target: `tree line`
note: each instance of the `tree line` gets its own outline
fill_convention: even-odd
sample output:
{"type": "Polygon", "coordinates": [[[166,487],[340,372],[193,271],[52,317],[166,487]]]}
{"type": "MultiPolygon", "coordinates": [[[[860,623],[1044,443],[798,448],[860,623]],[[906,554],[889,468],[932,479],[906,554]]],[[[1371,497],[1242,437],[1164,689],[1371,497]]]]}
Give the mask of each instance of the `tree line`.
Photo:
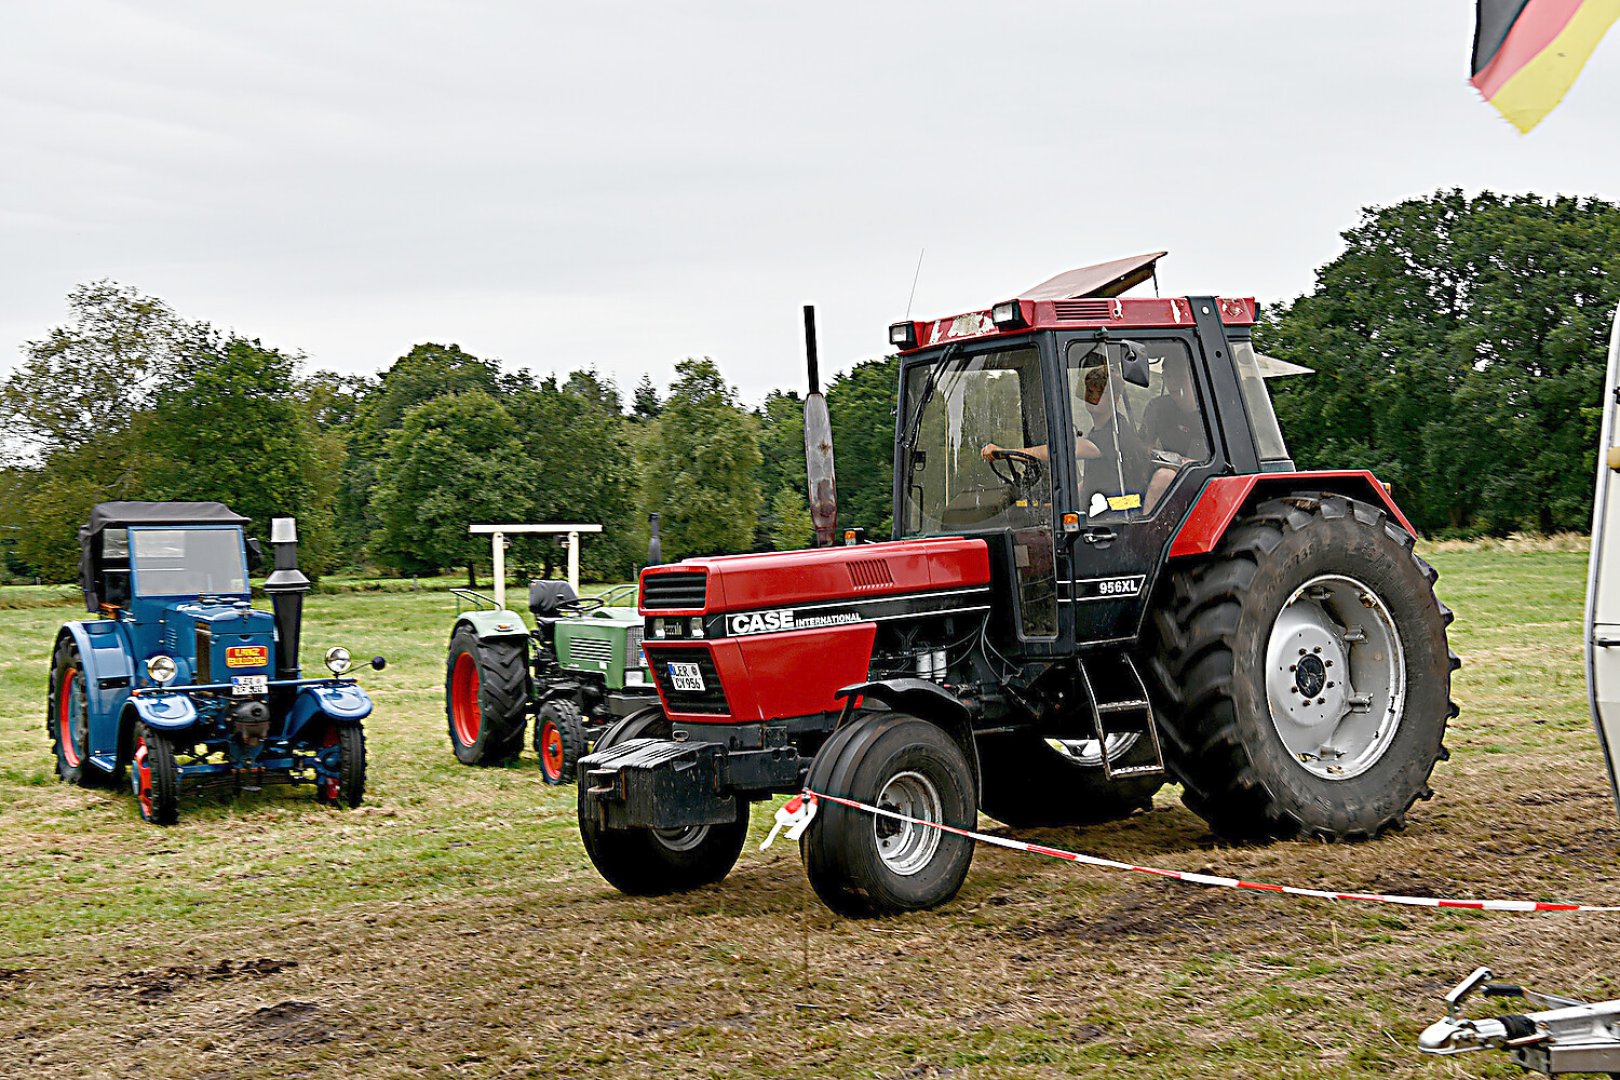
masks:
{"type": "MultiPolygon", "coordinates": [[[[417,575],[487,560],[487,541],[466,535],[470,521],[595,521],[606,530],[581,548],[588,574],[620,579],[645,560],[647,513],[661,514],[665,557],[801,547],[811,534],[804,494],[801,397],[779,390],[749,409],[710,358],[687,358],[664,389],[645,375],[628,397],[589,366],[543,378],[445,344],[420,343],[374,377],[308,370],[307,358],[184,317],[134,288],[103,281],[77,287],[68,297],[69,321],[24,346],[22,363],[0,382],[0,573],[71,581],[77,556],[73,535],[93,504],[106,499],[221,499],[265,529],[272,514],[298,515],[306,564],[320,572],[361,567],[417,575]]],[[[1588,528],[1607,338],[1620,293],[1620,207],[1599,199],[1450,191],[1365,210],[1308,294],[1265,309],[1255,340],[1261,351],[1314,368],[1316,374],[1270,384],[1291,451],[1300,468],[1369,468],[1393,485],[1401,506],[1422,533],[1459,536],[1588,528]]],[[[881,536],[889,531],[897,359],[859,363],[828,386],[839,473],[840,520],[881,536]]],[[[554,540],[514,539],[513,561],[540,574],[562,559],[554,540]]]]}
{"type": "MultiPolygon", "coordinates": [[[[627,402],[612,381],[587,368],[544,378],[467,352],[453,344],[421,343],[373,378],[307,370],[306,359],[180,316],[161,300],[105,280],[78,287],[68,296],[69,321],[25,345],[23,363],[0,384],[0,419],[9,461],[0,471],[0,547],[6,577],[71,581],[76,565],[75,531],[96,502],[112,499],[217,499],[252,518],[262,534],[273,515],[294,514],[300,522],[302,562],[313,571],[371,570],[414,575],[488,564],[488,539],[466,533],[472,522],[598,522],[605,531],[581,544],[582,568],[597,579],[622,579],[646,560],[648,513],[659,513],[665,557],[805,546],[812,534],[803,482],[803,403],[796,392],[772,391],[758,408],[747,409],[712,359],[686,358],[663,393],[644,375],[627,402]]],[[[888,529],[890,449],[897,367],[893,358],[858,364],[828,386],[841,451],[871,455],[843,477],[843,516],[880,534],[888,529]]],[[[514,537],[510,563],[547,575],[566,557],[554,538],[514,537]]]]}

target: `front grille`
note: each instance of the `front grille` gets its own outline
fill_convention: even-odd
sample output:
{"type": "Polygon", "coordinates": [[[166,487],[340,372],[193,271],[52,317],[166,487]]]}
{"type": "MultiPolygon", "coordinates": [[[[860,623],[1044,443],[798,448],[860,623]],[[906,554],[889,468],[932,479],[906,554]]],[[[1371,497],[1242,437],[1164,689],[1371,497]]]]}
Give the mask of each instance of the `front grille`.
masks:
{"type": "Polygon", "coordinates": [[[726,715],[731,712],[710,652],[707,648],[665,649],[651,647],[647,649],[650,673],[673,712],[726,715]],[[703,691],[675,690],[667,665],[672,662],[697,664],[704,687],[703,691]]]}
{"type": "Polygon", "coordinates": [[[1083,320],[1087,321],[1113,318],[1114,302],[1108,299],[1081,299],[1054,302],[1054,313],[1059,320],[1083,320]]]}
{"type": "Polygon", "coordinates": [[[857,589],[867,589],[885,587],[893,584],[892,574],[885,559],[868,559],[866,560],[854,560],[847,564],[853,587],[857,589]]]}
{"type": "Polygon", "coordinates": [[[689,571],[648,575],[642,581],[641,606],[647,610],[703,610],[706,599],[706,574],[700,571],[694,572],[689,571]]]}
{"type": "Polygon", "coordinates": [[[626,665],[632,667],[640,667],[644,663],[641,653],[644,636],[644,629],[638,626],[629,629],[627,639],[626,665]]]}
{"type": "Polygon", "coordinates": [[[577,662],[593,662],[606,664],[612,661],[612,643],[604,639],[584,638],[570,641],[569,646],[570,660],[577,662]]]}
{"type": "Polygon", "coordinates": [[[211,668],[212,636],[210,627],[202,623],[197,623],[195,631],[195,666],[193,682],[199,684],[206,684],[212,681],[211,668]]]}

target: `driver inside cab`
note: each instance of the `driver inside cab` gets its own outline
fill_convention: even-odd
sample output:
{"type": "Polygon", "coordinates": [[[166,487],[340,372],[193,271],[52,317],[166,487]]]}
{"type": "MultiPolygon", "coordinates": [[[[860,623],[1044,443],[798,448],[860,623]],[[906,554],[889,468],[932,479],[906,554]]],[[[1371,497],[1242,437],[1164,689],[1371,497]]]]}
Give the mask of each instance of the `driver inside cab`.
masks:
{"type": "MultiPolygon", "coordinates": [[[[1075,436],[1075,453],[1082,475],[1080,504],[1091,516],[1108,510],[1141,509],[1151,501],[1146,494],[1153,468],[1150,453],[1130,423],[1121,421],[1108,386],[1109,373],[1106,365],[1099,363],[1085,368],[1083,378],[1084,401],[1093,423],[1087,434],[1075,436]],[[1135,506],[1116,506],[1107,500],[1137,495],[1135,506]]],[[[1045,444],[1030,447],[1006,448],[992,442],[981,448],[981,457],[989,462],[998,453],[1021,453],[1049,462],[1049,448],[1045,444]]]]}

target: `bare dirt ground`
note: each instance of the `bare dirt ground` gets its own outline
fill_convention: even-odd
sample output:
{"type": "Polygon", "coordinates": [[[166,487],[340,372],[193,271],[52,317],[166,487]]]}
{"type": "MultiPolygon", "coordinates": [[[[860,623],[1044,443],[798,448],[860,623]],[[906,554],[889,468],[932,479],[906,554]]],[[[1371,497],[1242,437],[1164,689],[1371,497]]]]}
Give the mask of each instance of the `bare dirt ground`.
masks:
{"type": "MultiPolygon", "coordinates": [[[[296,792],[185,802],[180,825],[163,831],[140,824],[127,794],[67,788],[53,781],[41,715],[51,636],[67,608],[0,612],[0,1076],[56,1077],[767,1076],[1450,1077],[1519,1074],[1493,1058],[1424,1059],[1415,1052],[1416,1031],[1440,1014],[1439,994],[1479,963],[1553,992],[1616,997],[1620,917],[1600,914],[1511,915],[1382,907],[1213,890],[981,847],[962,895],[944,910],[886,921],[840,921],[813,900],[791,844],[749,849],[723,884],[677,899],[622,898],[593,873],[574,832],[572,788],[544,788],[533,763],[486,771],[455,766],[445,739],[440,685],[448,600],[409,595],[316,597],[304,639],[312,657],[330,641],[390,655],[367,731],[374,770],[366,807],[329,812],[296,792]]],[[[1385,892],[1620,902],[1620,827],[1585,711],[1578,636],[1584,560],[1579,551],[1439,551],[1443,595],[1459,614],[1453,644],[1464,657],[1449,761],[1404,832],[1370,844],[1219,845],[1167,789],[1152,812],[1106,826],[1016,834],[1108,857],[1299,885],[1385,892]]]]}

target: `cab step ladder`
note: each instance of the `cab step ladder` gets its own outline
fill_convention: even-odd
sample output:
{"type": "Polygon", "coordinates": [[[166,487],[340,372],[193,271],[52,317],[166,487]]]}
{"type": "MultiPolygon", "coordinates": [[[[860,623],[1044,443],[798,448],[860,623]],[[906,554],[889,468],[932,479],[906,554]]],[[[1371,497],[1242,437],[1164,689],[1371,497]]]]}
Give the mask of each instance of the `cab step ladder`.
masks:
{"type": "Polygon", "coordinates": [[[1082,657],[1079,662],[1081,681],[1087,700],[1093,727],[1100,744],[1104,773],[1109,780],[1163,774],[1164,764],[1150,700],[1144,683],[1131,658],[1123,652],[1082,657]]]}

